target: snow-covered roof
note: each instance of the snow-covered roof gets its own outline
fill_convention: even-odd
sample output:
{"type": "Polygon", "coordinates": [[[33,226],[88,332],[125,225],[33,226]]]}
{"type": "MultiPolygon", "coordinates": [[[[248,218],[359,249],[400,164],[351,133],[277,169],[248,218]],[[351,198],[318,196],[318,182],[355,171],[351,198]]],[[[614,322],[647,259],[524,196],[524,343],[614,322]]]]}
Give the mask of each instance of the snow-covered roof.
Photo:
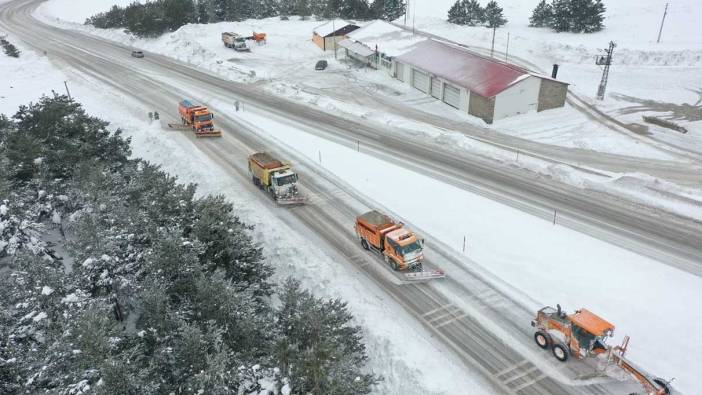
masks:
{"type": "Polygon", "coordinates": [[[399,56],[396,60],[400,62],[410,64],[420,69],[442,78],[459,86],[464,87],[484,97],[493,97],[514,84],[532,75],[530,71],[514,65],[496,60],[473,52],[458,46],[433,40],[428,40],[419,44],[411,51],[399,56]]]}
{"type": "Polygon", "coordinates": [[[377,48],[378,52],[384,53],[388,56],[397,56],[409,51],[417,44],[427,40],[427,37],[418,34],[414,34],[410,31],[381,20],[375,20],[360,28],[348,34],[348,37],[354,41],[361,43],[373,51],[377,48]]]}
{"type": "Polygon", "coordinates": [[[322,37],[325,37],[345,27],[350,25],[355,26],[354,24],[344,20],[340,19],[334,19],[336,20],[331,20],[325,23],[314,28],[313,32],[322,37]]]}
{"type": "Polygon", "coordinates": [[[338,45],[351,51],[361,56],[366,57],[374,54],[374,51],[362,44],[349,39],[344,40],[339,42],[338,45]]]}

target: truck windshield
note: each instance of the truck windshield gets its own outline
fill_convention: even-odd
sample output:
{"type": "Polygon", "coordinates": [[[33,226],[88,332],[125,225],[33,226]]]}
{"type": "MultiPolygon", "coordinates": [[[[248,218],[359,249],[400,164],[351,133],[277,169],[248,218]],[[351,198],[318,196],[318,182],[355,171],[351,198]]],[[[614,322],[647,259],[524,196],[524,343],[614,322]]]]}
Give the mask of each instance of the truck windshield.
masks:
{"type": "Polygon", "coordinates": [[[421,250],[422,248],[419,242],[415,242],[410,244],[403,247],[402,246],[402,251],[403,255],[410,253],[416,252],[421,250]]]}
{"type": "Polygon", "coordinates": [[[204,115],[199,115],[195,117],[196,121],[201,122],[207,121],[212,119],[212,114],[208,114],[204,115]]]}
{"type": "Polygon", "coordinates": [[[285,176],[276,178],[276,183],[279,185],[285,185],[295,183],[297,180],[297,175],[295,174],[285,176]]]}

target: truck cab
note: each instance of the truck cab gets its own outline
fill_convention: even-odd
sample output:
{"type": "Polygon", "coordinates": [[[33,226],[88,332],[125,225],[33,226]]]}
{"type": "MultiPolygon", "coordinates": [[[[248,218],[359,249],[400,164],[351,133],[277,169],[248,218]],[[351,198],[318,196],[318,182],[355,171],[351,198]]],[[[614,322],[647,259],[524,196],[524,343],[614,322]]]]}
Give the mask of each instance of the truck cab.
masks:
{"type": "Polygon", "coordinates": [[[298,175],[287,167],[285,170],[277,171],[271,174],[271,186],[273,193],[277,199],[282,199],[293,196],[297,194],[297,187],[298,175]]]}
{"type": "Polygon", "coordinates": [[[414,233],[404,228],[399,228],[386,234],[384,246],[384,255],[386,259],[391,259],[396,262],[400,269],[405,269],[410,268],[421,267],[421,262],[424,258],[423,253],[423,248],[420,242],[414,233]]]}
{"type": "Polygon", "coordinates": [[[192,120],[191,120],[193,127],[197,130],[213,130],[214,128],[212,119],[214,118],[213,114],[205,107],[202,107],[192,112],[192,120]]]}

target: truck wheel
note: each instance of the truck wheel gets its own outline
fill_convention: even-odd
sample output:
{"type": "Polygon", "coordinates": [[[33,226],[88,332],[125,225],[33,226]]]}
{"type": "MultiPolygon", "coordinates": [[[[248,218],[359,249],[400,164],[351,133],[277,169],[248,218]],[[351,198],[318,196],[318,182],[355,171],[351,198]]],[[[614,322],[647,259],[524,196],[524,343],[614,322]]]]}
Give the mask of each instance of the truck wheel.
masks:
{"type": "Polygon", "coordinates": [[[549,348],[551,346],[552,342],[551,336],[541,331],[537,331],[534,335],[534,339],[536,343],[540,348],[545,349],[549,348]]]}
{"type": "Polygon", "coordinates": [[[258,178],[254,176],[252,176],[252,181],[255,186],[260,186],[260,184],[258,178]]]}
{"type": "Polygon", "coordinates": [[[362,247],[366,250],[369,250],[370,249],[368,243],[365,239],[361,239],[361,243],[362,247]]]}
{"type": "Polygon", "coordinates": [[[557,343],[553,345],[552,350],[553,355],[560,361],[563,362],[567,361],[568,357],[568,352],[565,346],[559,343],[557,343]]]}

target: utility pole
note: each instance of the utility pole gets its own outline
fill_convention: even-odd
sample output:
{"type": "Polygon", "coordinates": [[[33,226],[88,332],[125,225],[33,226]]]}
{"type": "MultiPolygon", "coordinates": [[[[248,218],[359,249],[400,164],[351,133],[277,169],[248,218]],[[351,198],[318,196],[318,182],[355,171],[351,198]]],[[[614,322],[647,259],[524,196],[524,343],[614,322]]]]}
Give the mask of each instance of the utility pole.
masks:
{"type": "Polygon", "coordinates": [[[596,59],[596,64],[604,66],[602,78],[600,84],[598,88],[597,97],[598,100],[603,100],[604,98],[606,87],[608,81],[608,77],[609,71],[612,61],[613,52],[616,45],[613,41],[610,41],[608,50],[605,48],[606,56],[601,56],[596,59]]]}
{"type": "Polygon", "coordinates": [[[416,10],[416,5],[415,5],[412,12],[413,12],[412,19],[412,31],[414,37],[415,32],[415,28],[416,10]]]}
{"type": "Polygon", "coordinates": [[[493,57],[494,49],[495,38],[496,30],[496,26],[493,27],[492,43],[491,47],[490,56],[493,57]]]}
{"type": "Polygon", "coordinates": [[[335,21],[336,17],[337,16],[333,15],[332,23],[333,33],[332,31],[332,36],[334,48],[334,53],[335,61],[337,58],[337,43],[335,25],[335,21]]]}
{"type": "Polygon", "coordinates": [[[406,4],[404,16],[404,24],[405,28],[407,24],[407,15],[409,8],[409,4],[410,6],[409,0],[408,0],[406,4]]]}
{"type": "Polygon", "coordinates": [[[69,89],[67,85],[67,81],[64,81],[64,84],[66,89],[67,95],[70,100],[72,100],[69,89]]]}
{"type": "Polygon", "coordinates": [[[510,34],[508,31],[507,38],[507,43],[505,53],[505,61],[509,60],[508,59],[509,42],[510,38],[510,34]]]}
{"type": "Polygon", "coordinates": [[[661,36],[664,23],[667,13],[667,8],[668,10],[669,3],[666,3],[666,4],[660,27],[657,40],[657,43],[660,43],[661,36]]]}

